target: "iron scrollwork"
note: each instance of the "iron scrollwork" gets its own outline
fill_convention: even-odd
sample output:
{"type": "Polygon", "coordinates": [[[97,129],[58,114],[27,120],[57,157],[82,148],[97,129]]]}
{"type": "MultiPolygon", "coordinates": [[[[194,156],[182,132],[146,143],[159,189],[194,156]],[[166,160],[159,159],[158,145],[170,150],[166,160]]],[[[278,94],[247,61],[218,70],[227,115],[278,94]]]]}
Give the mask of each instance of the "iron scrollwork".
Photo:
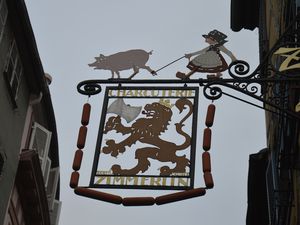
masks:
{"type": "MultiPolygon", "coordinates": [[[[263,103],[263,106],[260,108],[269,109],[267,110],[275,113],[277,109],[281,113],[283,113],[293,117],[300,118],[298,114],[295,113],[288,108],[288,88],[290,83],[295,82],[300,82],[300,79],[296,77],[292,78],[286,77],[281,77],[273,72],[274,75],[271,77],[262,78],[261,71],[261,65],[251,73],[249,75],[250,68],[247,62],[240,61],[233,63],[229,66],[229,74],[233,79],[220,79],[211,81],[207,81],[203,88],[203,93],[206,98],[210,100],[216,100],[222,97],[225,92],[223,91],[221,87],[228,88],[244,94],[263,103]],[[264,88],[264,91],[261,90],[264,88]]],[[[238,97],[233,97],[239,100],[250,103],[238,97]]],[[[268,67],[268,71],[269,69],[272,67],[268,67]]],[[[233,96],[228,94],[226,95],[233,96]]]]}
{"type": "Polygon", "coordinates": [[[98,94],[102,91],[102,89],[99,83],[100,82],[98,82],[91,80],[89,81],[83,81],[78,84],[77,87],[78,92],[81,94],[90,96],[98,94]]]}
{"type": "Polygon", "coordinates": [[[220,79],[212,81],[208,81],[203,90],[204,96],[210,100],[214,100],[218,99],[222,96],[223,90],[218,86],[224,86],[235,90],[243,93],[252,97],[259,98],[263,95],[256,96],[260,89],[257,85],[260,84],[260,80],[258,79],[260,76],[256,69],[253,73],[249,74],[250,69],[250,65],[246,62],[241,60],[237,60],[229,65],[228,72],[229,76],[233,79],[220,79]]]}
{"type": "Polygon", "coordinates": [[[240,60],[238,60],[231,63],[228,69],[228,72],[231,77],[235,79],[249,79],[253,77],[255,76],[252,74],[248,75],[248,74],[250,70],[250,66],[247,62],[240,60]]]}
{"type": "Polygon", "coordinates": [[[248,63],[244,61],[236,61],[231,64],[228,69],[228,74],[232,79],[209,81],[204,85],[203,93],[206,98],[213,100],[219,99],[222,95],[224,93],[221,86],[226,87],[247,95],[263,103],[263,109],[272,108],[274,113],[277,109],[280,112],[296,118],[300,118],[299,114],[295,113],[289,103],[289,89],[291,84],[299,84],[300,80],[300,60],[298,59],[300,54],[299,30],[300,16],[297,16],[291,23],[283,34],[265,56],[258,67],[251,73],[249,73],[250,67],[248,63]]]}

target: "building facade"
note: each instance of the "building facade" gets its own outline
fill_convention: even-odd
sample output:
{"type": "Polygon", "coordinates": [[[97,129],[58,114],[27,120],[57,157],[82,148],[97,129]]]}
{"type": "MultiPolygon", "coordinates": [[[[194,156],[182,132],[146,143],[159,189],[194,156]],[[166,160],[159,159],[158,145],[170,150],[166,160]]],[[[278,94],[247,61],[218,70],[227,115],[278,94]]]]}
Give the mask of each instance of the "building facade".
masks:
{"type": "Polygon", "coordinates": [[[1,126],[0,133],[0,224],[9,225],[54,225],[58,223],[61,206],[59,199],[59,164],[58,145],[55,118],[48,85],[51,81],[51,77],[44,73],[38,52],[24,0],[0,0],[0,122],[1,126]]]}
{"type": "MultiPolygon", "coordinates": [[[[300,124],[299,114],[300,100],[300,81],[286,83],[281,82],[268,86],[262,86],[261,89],[265,99],[277,100],[276,104],[282,108],[291,112],[295,116],[290,116],[279,110],[273,110],[273,112],[266,112],[267,144],[267,148],[257,153],[250,156],[249,163],[248,186],[248,198],[247,225],[300,225],[300,219],[300,146],[299,126],[300,124]]],[[[277,0],[247,1],[231,0],[231,27],[233,31],[239,31],[244,28],[252,30],[258,27],[259,33],[259,47],[260,51],[258,56],[261,62],[260,73],[262,77],[278,79],[283,78],[300,78],[300,0],[277,0]],[[275,70],[270,70],[269,65],[274,65],[275,70]],[[276,56],[281,52],[285,52],[280,57],[276,56]]]]}

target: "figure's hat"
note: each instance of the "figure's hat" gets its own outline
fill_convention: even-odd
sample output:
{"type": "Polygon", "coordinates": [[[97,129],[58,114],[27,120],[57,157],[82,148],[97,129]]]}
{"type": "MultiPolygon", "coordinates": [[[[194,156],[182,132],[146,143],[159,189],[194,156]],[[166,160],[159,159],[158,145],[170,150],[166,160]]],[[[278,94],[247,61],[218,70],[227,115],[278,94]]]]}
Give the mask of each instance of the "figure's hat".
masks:
{"type": "Polygon", "coordinates": [[[217,30],[212,30],[214,31],[210,31],[207,35],[205,34],[202,36],[205,38],[210,38],[216,41],[220,44],[223,44],[228,41],[224,39],[228,38],[226,37],[228,36],[223,33],[217,30]]]}

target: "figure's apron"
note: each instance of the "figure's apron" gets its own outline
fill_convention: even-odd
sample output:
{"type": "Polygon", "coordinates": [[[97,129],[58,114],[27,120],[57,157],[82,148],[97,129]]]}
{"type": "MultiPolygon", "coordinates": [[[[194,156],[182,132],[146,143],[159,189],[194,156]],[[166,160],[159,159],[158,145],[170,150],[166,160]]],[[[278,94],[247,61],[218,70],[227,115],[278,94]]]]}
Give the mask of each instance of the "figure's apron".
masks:
{"type": "Polygon", "coordinates": [[[219,53],[221,51],[217,50],[218,51],[212,50],[208,50],[207,52],[201,55],[197,56],[192,60],[191,60],[187,66],[188,69],[198,72],[204,72],[213,73],[222,72],[228,69],[228,65],[225,60],[223,56],[219,53]]]}

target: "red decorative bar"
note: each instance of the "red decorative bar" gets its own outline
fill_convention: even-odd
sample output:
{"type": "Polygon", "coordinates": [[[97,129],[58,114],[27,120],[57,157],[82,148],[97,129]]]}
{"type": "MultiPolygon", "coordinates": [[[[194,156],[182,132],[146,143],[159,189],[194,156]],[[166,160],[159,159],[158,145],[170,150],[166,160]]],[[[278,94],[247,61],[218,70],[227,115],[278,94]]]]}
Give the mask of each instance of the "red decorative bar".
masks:
{"type": "Polygon", "coordinates": [[[188,199],[205,195],[206,191],[204,188],[196,188],[198,189],[193,189],[181,192],[171,194],[167,195],[160,196],[155,198],[155,201],[157,205],[160,205],[174,202],[188,199]]]}
{"type": "Polygon", "coordinates": [[[147,206],[154,205],[155,203],[155,199],[152,197],[125,197],[127,198],[123,198],[122,204],[125,206],[147,206]]]}
{"type": "Polygon", "coordinates": [[[203,150],[207,151],[210,150],[211,146],[211,130],[210,128],[206,128],[204,129],[203,140],[203,150]]]}
{"type": "Polygon", "coordinates": [[[77,142],[77,146],[79,149],[83,149],[85,145],[86,138],[87,132],[87,127],[85,126],[81,126],[79,130],[78,138],[77,142]]]}
{"type": "Polygon", "coordinates": [[[206,188],[210,189],[214,187],[214,184],[212,174],[209,172],[204,172],[204,179],[206,187],[206,188]]]}
{"type": "Polygon", "coordinates": [[[85,126],[89,124],[90,115],[91,109],[91,105],[89,103],[85,103],[83,107],[81,122],[81,124],[85,126]]]}
{"type": "Polygon", "coordinates": [[[78,172],[74,171],[73,173],[72,171],[70,182],[70,187],[72,188],[76,188],[78,185],[79,180],[79,176],[80,176],[78,172]]]}
{"type": "Polygon", "coordinates": [[[207,112],[206,119],[205,123],[207,127],[211,127],[212,126],[214,121],[215,111],[216,108],[214,104],[210,104],[207,109],[207,112]]]}
{"type": "Polygon", "coordinates": [[[80,170],[82,159],[83,155],[83,151],[79,149],[75,152],[75,154],[73,162],[73,170],[77,171],[80,170]]]}
{"type": "Polygon", "coordinates": [[[203,172],[211,172],[211,162],[210,153],[208,152],[203,152],[202,155],[202,162],[203,172]]]}
{"type": "Polygon", "coordinates": [[[107,202],[117,204],[121,204],[122,202],[122,197],[115,195],[94,190],[86,188],[81,188],[79,187],[74,190],[74,192],[78,195],[79,195],[90,198],[107,202]]]}

